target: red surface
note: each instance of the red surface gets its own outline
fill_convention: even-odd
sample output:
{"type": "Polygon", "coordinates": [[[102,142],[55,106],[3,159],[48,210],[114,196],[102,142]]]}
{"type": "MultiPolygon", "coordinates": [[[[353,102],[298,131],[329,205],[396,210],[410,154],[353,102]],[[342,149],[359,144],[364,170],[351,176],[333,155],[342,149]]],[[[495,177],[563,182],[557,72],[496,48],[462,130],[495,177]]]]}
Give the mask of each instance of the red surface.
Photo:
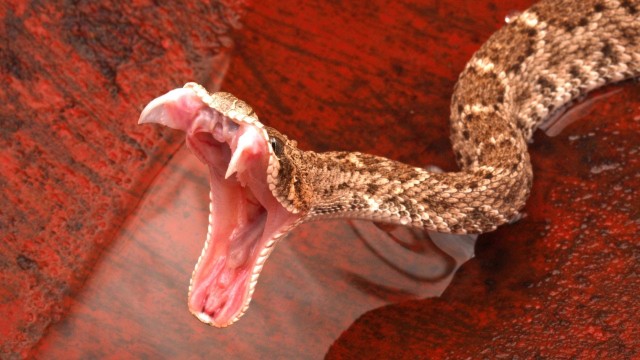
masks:
{"type": "Polygon", "coordinates": [[[0,126],[0,206],[0,332],[2,357],[212,357],[361,358],[366,355],[380,357],[534,357],[631,358],[640,356],[639,266],[640,199],[635,191],[640,181],[640,85],[632,82],[609,88],[568,116],[576,121],[552,139],[539,132],[531,149],[535,172],[534,189],[523,220],[479,238],[475,258],[464,265],[441,298],[426,298],[442,291],[442,279],[453,273],[452,259],[438,251],[420,234],[397,228],[391,232],[413,242],[412,252],[396,252],[398,247],[385,247],[383,259],[364,244],[380,250],[392,241],[371,224],[340,221],[305,224],[279,245],[263,271],[250,311],[235,325],[222,331],[205,326],[187,313],[186,286],[206,234],[207,190],[206,171],[181,146],[182,135],[164,128],[135,125],[140,109],[152,98],[192,80],[215,86],[224,74],[223,87],[253,105],[262,121],[297,139],[302,147],[317,150],[339,149],[370,152],[419,165],[434,164],[452,171],[454,164],[448,141],[448,105],[455,78],[473,52],[502,22],[506,12],[527,7],[528,1],[495,4],[488,2],[362,4],[287,2],[251,4],[240,20],[231,5],[199,6],[157,5],[142,0],[121,8],[109,3],[61,8],[50,5],[25,5],[17,1],[0,5],[0,70],[2,75],[0,126]],[[241,22],[244,29],[229,30],[241,22]]]}

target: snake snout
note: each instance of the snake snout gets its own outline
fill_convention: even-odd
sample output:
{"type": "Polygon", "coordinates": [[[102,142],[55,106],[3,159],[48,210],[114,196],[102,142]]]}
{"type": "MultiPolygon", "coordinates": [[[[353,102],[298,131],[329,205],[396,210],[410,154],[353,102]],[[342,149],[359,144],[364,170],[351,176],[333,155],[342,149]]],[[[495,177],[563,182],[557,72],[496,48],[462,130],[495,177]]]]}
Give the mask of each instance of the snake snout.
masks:
{"type": "Polygon", "coordinates": [[[165,94],[153,100],[143,109],[138,122],[139,124],[148,123],[156,123],[173,128],[178,130],[187,131],[191,129],[194,122],[198,117],[203,109],[208,109],[208,107],[192,90],[183,88],[172,90],[165,94]]]}

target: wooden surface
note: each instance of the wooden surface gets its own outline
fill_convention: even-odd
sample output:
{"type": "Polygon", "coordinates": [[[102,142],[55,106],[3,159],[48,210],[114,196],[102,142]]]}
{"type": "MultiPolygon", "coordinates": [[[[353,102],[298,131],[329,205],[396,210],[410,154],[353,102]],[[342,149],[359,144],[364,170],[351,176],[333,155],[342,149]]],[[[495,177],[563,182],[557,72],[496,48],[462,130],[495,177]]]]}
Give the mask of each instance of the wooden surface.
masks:
{"type": "Polygon", "coordinates": [[[455,270],[456,256],[444,254],[421,233],[403,229],[381,230],[370,223],[339,221],[303,225],[278,246],[265,268],[249,311],[235,326],[222,330],[207,327],[188,314],[186,300],[187,283],[207,232],[207,171],[184,149],[180,132],[135,124],[140,110],[149,100],[190,80],[229,91],[253,105],[262,121],[297,139],[304,149],[365,151],[419,165],[433,164],[448,170],[455,169],[448,139],[448,104],[457,75],[476,48],[503,23],[504,14],[528,7],[528,0],[493,3],[489,1],[364,3],[257,2],[243,6],[230,1],[204,5],[158,5],[152,2],[51,5],[10,0],[0,5],[0,104],[0,237],[0,351],[3,358],[90,358],[94,357],[231,358],[279,357],[284,358],[379,358],[450,357],[631,358],[640,356],[640,276],[640,198],[636,191],[640,178],[640,84],[631,81],[599,91],[559,120],[565,128],[552,138],[539,131],[531,148],[535,174],[534,189],[523,220],[478,238],[476,257],[462,266],[443,295],[435,299],[455,270]],[[401,251],[393,239],[413,244],[401,251]]]}

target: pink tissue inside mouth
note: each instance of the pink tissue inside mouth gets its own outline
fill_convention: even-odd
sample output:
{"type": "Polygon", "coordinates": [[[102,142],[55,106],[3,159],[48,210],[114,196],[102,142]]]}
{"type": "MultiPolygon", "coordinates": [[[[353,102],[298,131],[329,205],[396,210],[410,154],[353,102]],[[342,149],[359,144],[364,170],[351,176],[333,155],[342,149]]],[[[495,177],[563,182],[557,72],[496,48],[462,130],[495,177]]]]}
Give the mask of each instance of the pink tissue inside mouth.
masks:
{"type": "Polygon", "coordinates": [[[236,123],[203,103],[190,89],[177,89],[151,102],[142,113],[140,122],[158,122],[187,132],[186,143],[190,150],[209,167],[211,192],[211,210],[206,244],[192,278],[188,302],[190,311],[201,320],[216,326],[226,326],[236,320],[243,312],[250,299],[253,286],[269,252],[264,249],[273,247],[272,240],[298,221],[299,216],[290,213],[273,197],[266,181],[266,176],[269,154],[268,145],[259,128],[245,123],[236,123]]]}

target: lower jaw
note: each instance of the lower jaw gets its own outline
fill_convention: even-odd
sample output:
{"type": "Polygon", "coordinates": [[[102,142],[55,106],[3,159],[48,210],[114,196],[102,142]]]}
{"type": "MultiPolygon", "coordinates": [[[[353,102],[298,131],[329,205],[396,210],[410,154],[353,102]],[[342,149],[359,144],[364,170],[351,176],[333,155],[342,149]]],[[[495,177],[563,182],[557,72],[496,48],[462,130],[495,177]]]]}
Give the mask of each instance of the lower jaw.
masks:
{"type": "Polygon", "coordinates": [[[194,271],[189,293],[189,306],[191,313],[203,322],[216,327],[226,327],[237,321],[247,310],[256,286],[259,275],[268,257],[275,247],[278,239],[274,239],[265,244],[258,244],[255,251],[255,255],[245,264],[238,268],[227,267],[227,258],[207,253],[209,247],[216,240],[211,240],[210,244],[206,246],[201,256],[203,263],[199,262],[194,271]],[[211,270],[209,281],[201,283],[193,280],[198,277],[204,275],[204,268],[211,270]],[[222,285],[215,283],[225,277],[228,281],[222,281],[222,285]],[[214,306],[206,306],[207,302],[214,306]],[[210,262],[208,267],[204,262],[210,262]]]}
{"type": "Polygon", "coordinates": [[[234,323],[245,313],[251,300],[260,273],[268,257],[279,239],[300,221],[301,216],[289,213],[277,201],[268,190],[251,189],[239,188],[237,181],[227,194],[219,194],[225,190],[224,182],[234,182],[234,179],[220,179],[212,180],[212,200],[209,230],[203,251],[194,270],[189,290],[189,310],[201,321],[216,327],[225,327],[234,323]],[[226,218],[224,210],[228,210],[234,216],[226,218]],[[216,209],[230,203],[235,203],[235,208],[226,205],[224,209],[216,209]],[[256,208],[249,198],[259,202],[260,206],[256,208]],[[241,191],[251,191],[251,195],[247,196],[241,191]],[[229,218],[239,220],[229,224],[229,218]]]}

